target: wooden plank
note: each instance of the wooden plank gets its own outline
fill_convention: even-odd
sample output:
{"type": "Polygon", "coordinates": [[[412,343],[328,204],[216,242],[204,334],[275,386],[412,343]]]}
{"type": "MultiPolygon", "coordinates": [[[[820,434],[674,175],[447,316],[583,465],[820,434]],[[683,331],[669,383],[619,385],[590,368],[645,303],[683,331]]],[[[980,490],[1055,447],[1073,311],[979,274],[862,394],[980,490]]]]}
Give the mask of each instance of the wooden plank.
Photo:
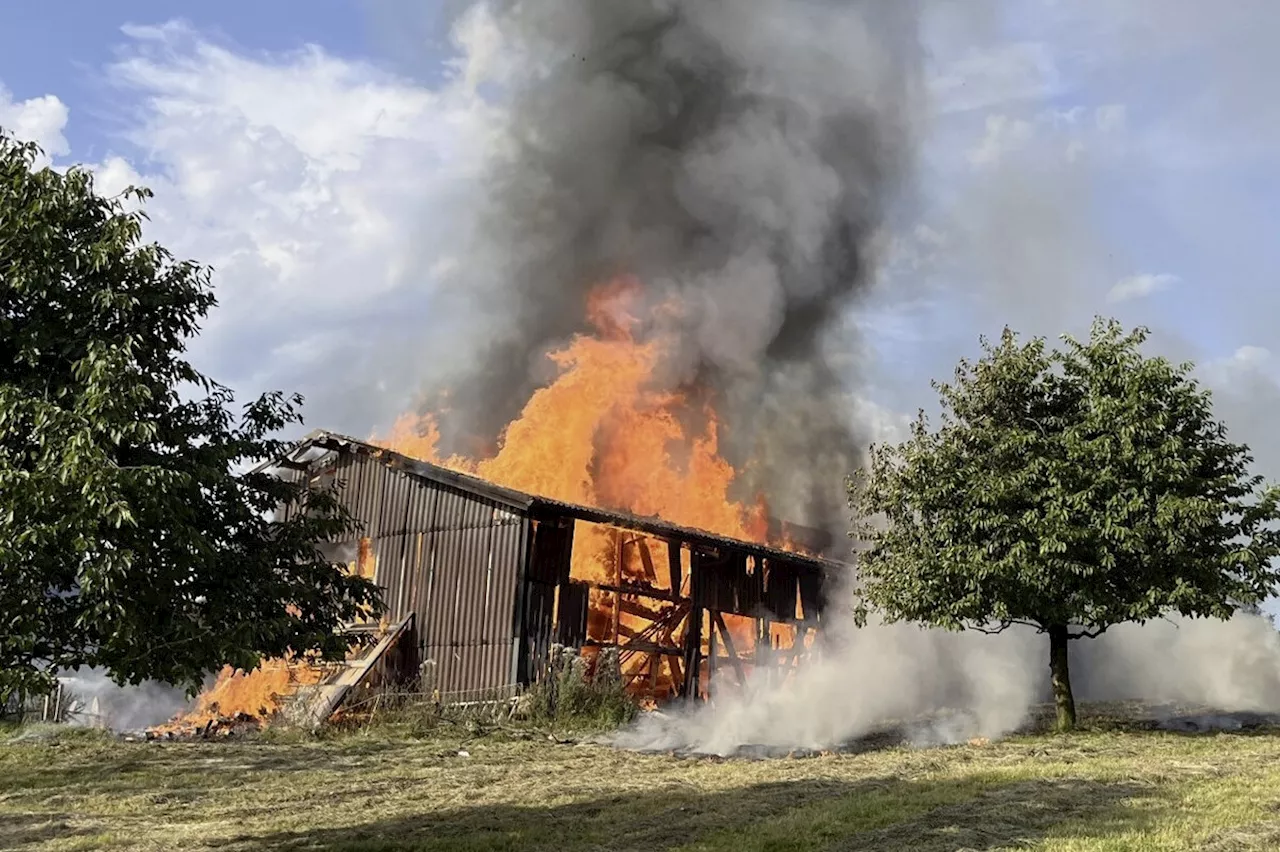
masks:
{"type": "MultiPolygon", "coordinates": [[[[615,582],[618,587],[622,587],[623,577],[623,542],[621,533],[616,533],[617,546],[615,552],[615,582]]],[[[619,637],[619,632],[621,608],[621,592],[615,592],[613,616],[613,634],[616,642],[619,637]]]]}
{"type": "Polygon", "coordinates": [[[746,684],[746,676],[732,638],[721,613],[716,612],[714,616],[715,624],[720,633],[732,665],[738,678],[740,686],[746,684]]]}
{"type": "Polygon", "coordinates": [[[647,538],[643,537],[638,537],[635,542],[639,551],[646,579],[656,584],[657,580],[657,576],[647,538]]]}
{"type": "Polygon", "coordinates": [[[677,603],[684,603],[685,599],[661,589],[635,585],[618,585],[606,583],[589,582],[584,584],[591,588],[610,593],[618,593],[677,603]]]}
{"type": "Polygon", "coordinates": [[[663,621],[679,608],[677,607],[655,608],[649,607],[638,601],[625,599],[622,602],[622,611],[629,615],[642,617],[651,622],[663,621]]]}
{"type": "Polygon", "coordinates": [[[683,573],[681,556],[682,546],[678,541],[670,539],[666,541],[668,553],[668,565],[671,593],[679,596],[683,586],[683,573]]]}
{"type": "MultiPolygon", "coordinates": [[[[683,675],[680,656],[670,656],[666,659],[672,675],[672,681],[678,691],[683,683],[683,675]]],[[[675,631],[679,624],[678,620],[675,625],[665,624],[658,641],[672,647],[676,646],[675,631]]]]}
{"type": "Polygon", "coordinates": [[[406,631],[413,622],[414,616],[410,613],[393,625],[375,645],[362,649],[361,653],[343,664],[335,678],[298,690],[301,720],[315,728],[332,716],[352,689],[367,677],[373,668],[406,631]]]}
{"type": "Polygon", "coordinates": [[[695,607],[690,611],[688,627],[685,634],[684,662],[684,686],[680,695],[687,698],[695,698],[698,694],[698,674],[701,663],[702,621],[702,608],[695,607]]]}
{"type": "Polygon", "coordinates": [[[584,642],[584,646],[595,647],[616,647],[620,653],[645,653],[679,657],[684,654],[684,650],[673,645],[669,646],[641,639],[636,639],[618,644],[600,640],[588,640],[584,642]]]}

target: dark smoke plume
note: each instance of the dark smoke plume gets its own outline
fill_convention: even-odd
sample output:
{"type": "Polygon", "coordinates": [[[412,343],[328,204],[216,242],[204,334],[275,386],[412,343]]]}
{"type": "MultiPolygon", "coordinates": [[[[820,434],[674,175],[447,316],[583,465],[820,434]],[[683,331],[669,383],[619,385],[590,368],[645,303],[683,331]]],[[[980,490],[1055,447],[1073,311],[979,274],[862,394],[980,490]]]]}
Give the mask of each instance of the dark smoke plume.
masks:
{"type": "Polygon", "coordinates": [[[478,434],[495,437],[546,376],[538,372],[542,354],[583,329],[582,308],[590,289],[623,272],[640,277],[654,305],[676,295],[684,309],[678,318],[655,316],[648,331],[678,341],[662,379],[718,406],[726,452],[735,465],[750,460],[751,490],[764,490],[779,515],[832,530],[846,526],[841,480],[860,457],[848,384],[828,360],[829,329],[873,279],[872,243],[910,158],[920,63],[915,2],[876,0],[500,0],[487,6],[501,54],[513,71],[497,82],[511,108],[510,142],[488,171],[486,209],[479,222],[486,267],[474,294],[492,315],[478,368],[450,383],[445,441],[478,434]]]}

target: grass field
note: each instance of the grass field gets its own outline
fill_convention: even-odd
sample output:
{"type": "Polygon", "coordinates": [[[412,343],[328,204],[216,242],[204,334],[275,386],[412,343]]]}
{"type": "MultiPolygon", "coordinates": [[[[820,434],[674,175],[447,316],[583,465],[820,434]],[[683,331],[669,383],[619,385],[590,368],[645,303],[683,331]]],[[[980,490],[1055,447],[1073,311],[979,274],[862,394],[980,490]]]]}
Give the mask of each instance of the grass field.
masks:
{"type": "Polygon", "coordinates": [[[857,754],[751,761],[639,755],[599,747],[556,744],[531,731],[469,736],[464,728],[445,725],[415,739],[392,727],[320,740],[131,744],[91,736],[19,737],[0,743],[0,850],[193,849],[262,850],[711,850],[931,850],[1028,848],[1057,850],[1280,849],[1280,733],[1198,735],[1097,729],[1066,736],[1026,736],[992,744],[933,749],[894,748],[857,754]]]}

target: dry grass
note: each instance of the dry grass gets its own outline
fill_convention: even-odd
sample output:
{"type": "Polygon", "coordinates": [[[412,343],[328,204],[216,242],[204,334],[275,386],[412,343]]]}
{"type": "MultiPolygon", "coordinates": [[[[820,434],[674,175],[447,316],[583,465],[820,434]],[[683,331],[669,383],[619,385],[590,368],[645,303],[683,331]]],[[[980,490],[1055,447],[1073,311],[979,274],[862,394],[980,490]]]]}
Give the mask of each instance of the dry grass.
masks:
{"type": "Polygon", "coordinates": [[[168,849],[291,850],[709,850],[931,850],[1028,848],[1053,850],[1280,849],[1280,733],[1190,735],[1097,728],[1067,737],[1022,737],[995,744],[924,750],[890,749],[860,754],[763,761],[696,760],[622,753],[599,747],[559,745],[529,731],[476,736],[465,727],[445,725],[415,739],[373,731],[322,740],[193,744],[126,744],[88,736],[27,739],[0,744],[0,850],[168,849]]]}

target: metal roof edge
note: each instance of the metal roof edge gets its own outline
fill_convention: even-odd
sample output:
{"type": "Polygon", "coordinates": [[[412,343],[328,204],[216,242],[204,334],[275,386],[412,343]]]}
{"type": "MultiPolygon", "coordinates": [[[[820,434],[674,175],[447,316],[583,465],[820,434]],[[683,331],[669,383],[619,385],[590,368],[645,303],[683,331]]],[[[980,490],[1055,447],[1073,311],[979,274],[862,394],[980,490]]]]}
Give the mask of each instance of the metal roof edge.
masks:
{"type": "Polygon", "coordinates": [[[483,479],[415,458],[341,433],[318,429],[299,441],[290,455],[294,455],[309,446],[338,450],[349,447],[378,459],[392,468],[508,505],[522,512],[539,509],[570,516],[578,520],[632,529],[662,538],[673,538],[713,546],[728,546],[755,555],[809,565],[816,568],[846,570],[852,566],[847,563],[747,541],[669,522],[658,517],[646,516],[555,500],[500,486],[483,479]]]}

